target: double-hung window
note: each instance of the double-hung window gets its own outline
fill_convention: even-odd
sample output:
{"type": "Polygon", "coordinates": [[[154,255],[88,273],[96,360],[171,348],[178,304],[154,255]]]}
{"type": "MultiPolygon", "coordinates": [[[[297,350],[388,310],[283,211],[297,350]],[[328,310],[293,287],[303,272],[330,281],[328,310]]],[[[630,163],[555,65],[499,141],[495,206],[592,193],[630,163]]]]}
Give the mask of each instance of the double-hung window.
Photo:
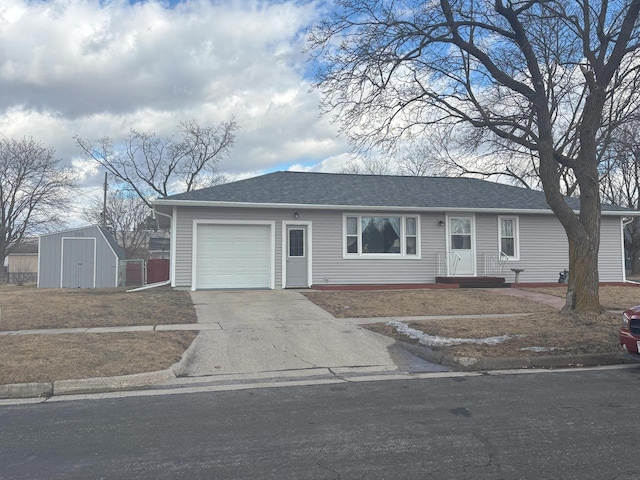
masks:
{"type": "Polygon", "coordinates": [[[344,234],[344,257],[361,257],[374,256],[387,258],[396,257],[419,258],[419,220],[417,216],[392,215],[366,215],[348,214],[344,216],[343,230],[344,234]]]}
{"type": "Polygon", "coordinates": [[[514,217],[498,216],[499,242],[499,248],[500,252],[507,256],[509,260],[519,260],[519,226],[518,217],[514,217]]]}

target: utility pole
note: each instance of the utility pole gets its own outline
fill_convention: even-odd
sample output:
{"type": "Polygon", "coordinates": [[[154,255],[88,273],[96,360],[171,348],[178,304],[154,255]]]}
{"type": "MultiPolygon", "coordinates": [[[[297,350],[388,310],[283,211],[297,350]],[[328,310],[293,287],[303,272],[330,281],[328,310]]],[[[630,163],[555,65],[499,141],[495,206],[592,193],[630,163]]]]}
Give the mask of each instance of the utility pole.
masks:
{"type": "Polygon", "coordinates": [[[107,197],[107,190],[108,186],[107,179],[108,174],[109,173],[105,172],[104,177],[104,185],[103,200],[102,221],[102,226],[106,228],[106,217],[107,197]]]}

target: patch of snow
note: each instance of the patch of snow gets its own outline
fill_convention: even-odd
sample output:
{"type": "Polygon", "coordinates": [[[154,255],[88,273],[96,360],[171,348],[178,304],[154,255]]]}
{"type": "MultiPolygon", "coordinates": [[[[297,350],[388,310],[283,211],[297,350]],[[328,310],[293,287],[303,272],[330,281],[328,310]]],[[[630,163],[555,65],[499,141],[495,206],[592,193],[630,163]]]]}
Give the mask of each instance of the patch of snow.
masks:
{"type": "Polygon", "coordinates": [[[554,347],[548,347],[534,346],[530,346],[532,347],[527,347],[521,348],[521,350],[526,351],[530,351],[536,353],[547,352],[557,350],[563,350],[565,349],[554,347]]]}
{"type": "Polygon", "coordinates": [[[456,338],[433,336],[412,328],[404,323],[396,321],[390,321],[386,324],[395,328],[398,332],[409,337],[410,339],[418,340],[420,344],[431,347],[460,345],[463,344],[482,344],[495,345],[511,339],[512,337],[508,335],[489,337],[480,339],[456,338]]]}

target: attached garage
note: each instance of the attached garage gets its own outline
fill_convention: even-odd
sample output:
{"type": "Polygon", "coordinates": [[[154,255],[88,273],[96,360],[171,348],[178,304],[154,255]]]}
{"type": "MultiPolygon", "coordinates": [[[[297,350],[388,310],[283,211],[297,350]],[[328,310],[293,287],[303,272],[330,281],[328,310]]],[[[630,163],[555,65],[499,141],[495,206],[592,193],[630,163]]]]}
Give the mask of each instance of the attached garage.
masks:
{"type": "Polygon", "coordinates": [[[274,223],[196,223],[194,235],[194,289],[221,289],[274,288],[274,223]]]}

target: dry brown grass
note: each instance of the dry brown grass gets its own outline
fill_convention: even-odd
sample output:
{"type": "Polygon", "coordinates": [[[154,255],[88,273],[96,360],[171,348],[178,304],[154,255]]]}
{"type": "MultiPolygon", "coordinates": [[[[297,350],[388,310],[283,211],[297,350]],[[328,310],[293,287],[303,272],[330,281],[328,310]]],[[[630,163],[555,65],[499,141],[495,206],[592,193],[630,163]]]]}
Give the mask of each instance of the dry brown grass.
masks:
{"type": "Polygon", "coordinates": [[[552,311],[553,309],[527,299],[507,296],[499,293],[485,290],[465,289],[417,289],[413,290],[315,291],[302,292],[306,297],[338,318],[352,318],[412,316],[457,315],[480,314],[521,313],[540,311],[552,311]]]}
{"type": "Polygon", "coordinates": [[[49,382],[66,379],[75,379],[132,374],[166,369],[179,360],[182,354],[196,336],[194,332],[133,332],[131,333],[0,336],[0,384],[31,382],[49,382]]]}
{"type": "Polygon", "coordinates": [[[0,330],[119,326],[195,323],[196,317],[189,293],[184,291],[177,291],[163,287],[127,294],[123,288],[103,289],[38,289],[33,286],[0,285],[0,330]]]}
{"type": "MultiPolygon", "coordinates": [[[[509,335],[515,337],[499,345],[463,345],[437,348],[443,352],[452,356],[475,357],[508,357],[619,352],[620,348],[618,342],[619,315],[610,313],[596,316],[568,316],[560,314],[556,309],[529,300],[485,290],[472,290],[425,289],[417,290],[335,291],[306,292],[306,296],[337,317],[388,317],[528,313],[521,316],[486,318],[458,318],[412,322],[406,322],[412,327],[428,334],[446,337],[479,339],[494,336],[509,335]],[[534,352],[521,349],[530,347],[555,348],[546,352],[534,352]]],[[[604,286],[600,291],[602,304],[607,308],[618,310],[640,303],[640,288],[604,286]]],[[[363,326],[373,331],[406,341],[412,341],[384,323],[375,323],[363,326]]],[[[535,292],[563,297],[567,291],[564,287],[526,289],[535,292]]]]}
{"type": "MultiPolygon", "coordinates": [[[[195,337],[193,332],[132,332],[126,333],[0,336],[0,384],[58,380],[120,375],[161,370],[167,368],[178,360],[195,337]]],[[[55,289],[38,289],[33,286],[0,286],[0,330],[45,329],[55,328],[94,327],[196,323],[196,314],[188,292],[159,288],[127,294],[123,289],[87,289],[77,290],[55,289]]]]}
{"type": "MultiPolygon", "coordinates": [[[[614,314],[586,317],[567,316],[556,313],[545,312],[523,316],[486,319],[454,319],[405,322],[411,327],[433,336],[477,339],[505,335],[513,336],[512,339],[496,345],[464,345],[434,348],[449,355],[465,357],[522,357],[552,355],[568,355],[616,352],[620,351],[617,336],[620,320],[618,315],[614,314]],[[548,347],[556,350],[544,352],[534,352],[521,349],[529,347],[548,347]]],[[[384,323],[362,325],[373,331],[406,341],[418,343],[398,333],[395,328],[384,323]]]]}

